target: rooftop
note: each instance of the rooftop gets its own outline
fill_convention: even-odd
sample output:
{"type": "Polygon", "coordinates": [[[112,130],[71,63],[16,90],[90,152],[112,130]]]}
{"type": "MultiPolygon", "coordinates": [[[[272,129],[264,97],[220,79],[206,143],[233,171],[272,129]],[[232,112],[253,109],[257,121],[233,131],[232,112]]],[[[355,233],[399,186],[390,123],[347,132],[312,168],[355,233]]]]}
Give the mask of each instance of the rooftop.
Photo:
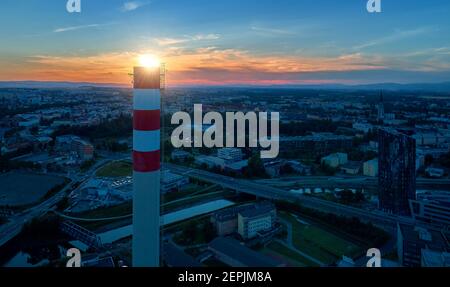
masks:
{"type": "Polygon", "coordinates": [[[234,239],[222,237],[218,237],[212,241],[209,245],[210,249],[221,253],[234,259],[235,260],[248,267],[280,267],[281,263],[271,258],[257,252],[243,245],[238,241],[234,239]]]}
{"type": "Polygon", "coordinates": [[[262,202],[264,203],[254,205],[250,208],[245,209],[239,212],[239,214],[243,217],[251,218],[260,216],[268,213],[275,209],[275,207],[272,203],[268,202],[262,202]]]}
{"type": "Polygon", "coordinates": [[[422,227],[416,226],[412,226],[400,225],[400,229],[403,236],[404,240],[418,244],[430,249],[440,251],[444,251],[449,250],[450,246],[443,232],[437,230],[431,229],[427,229],[422,227]]]}
{"type": "Polygon", "coordinates": [[[201,267],[202,265],[194,259],[194,258],[187,254],[182,250],[177,247],[172,243],[166,243],[164,244],[163,253],[164,259],[166,263],[169,267],[201,267]]]}

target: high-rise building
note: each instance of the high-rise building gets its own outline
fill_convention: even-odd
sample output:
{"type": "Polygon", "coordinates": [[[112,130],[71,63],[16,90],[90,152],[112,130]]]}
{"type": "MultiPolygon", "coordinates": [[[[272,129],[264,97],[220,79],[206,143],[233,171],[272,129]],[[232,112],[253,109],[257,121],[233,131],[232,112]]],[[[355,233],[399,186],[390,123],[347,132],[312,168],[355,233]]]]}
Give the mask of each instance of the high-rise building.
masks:
{"type": "Polygon", "coordinates": [[[409,200],[414,200],[416,197],[416,171],[415,164],[416,144],[415,139],[408,135],[394,129],[387,128],[383,128],[378,130],[379,148],[379,174],[378,176],[380,209],[386,212],[401,215],[410,215],[409,200]]]}
{"type": "Polygon", "coordinates": [[[377,116],[379,122],[381,122],[383,121],[385,117],[384,102],[383,95],[381,91],[380,95],[380,99],[377,108],[378,115],[377,116]]]}
{"type": "Polygon", "coordinates": [[[160,73],[160,67],[134,67],[134,88],[133,93],[134,101],[133,124],[134,127],[133,136],[133,234],[132,259],[134,267],[156,267],[160,265],[160,151],[160,114],[161,96],[160,92],[161,86],[160,73]]]}

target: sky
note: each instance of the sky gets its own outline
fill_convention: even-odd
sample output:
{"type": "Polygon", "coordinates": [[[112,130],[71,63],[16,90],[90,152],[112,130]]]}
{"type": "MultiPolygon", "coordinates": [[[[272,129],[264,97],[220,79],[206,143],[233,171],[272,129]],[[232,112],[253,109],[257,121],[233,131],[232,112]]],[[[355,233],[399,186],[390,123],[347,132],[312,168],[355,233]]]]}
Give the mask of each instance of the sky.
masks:
{"type": "Polygon", "coordinates": [[[272,85],[337,83],[356,84],[395,82],[400,83],[450,82],[450,0],[381,0],[383,13],[368,13],[366,9],[367,0],[145,0],[134,1],[114,0],[81,0],[82,13],[67,13],[65,0],[1,0],[0,5],[0,81],[19,81],[28,80],[108,83],[130,85],[131,81],[129,74],[141,54],[156,54],[167,66],[168,86],[201,85],[272,85]]]}

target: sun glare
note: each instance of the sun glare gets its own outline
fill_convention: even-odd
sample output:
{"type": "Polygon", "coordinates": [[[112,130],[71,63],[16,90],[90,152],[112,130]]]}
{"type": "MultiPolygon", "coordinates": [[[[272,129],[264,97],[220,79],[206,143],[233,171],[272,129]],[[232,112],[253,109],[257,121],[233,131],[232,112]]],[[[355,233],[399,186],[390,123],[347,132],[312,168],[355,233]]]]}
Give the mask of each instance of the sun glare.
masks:
{"type": "Polygon", "coordinates": [[[141,55],[139,58],[139,62],[142,67],[153,68],[159,67],[161,64],[160,60],[155,56],[153,55],[141,55]]]}

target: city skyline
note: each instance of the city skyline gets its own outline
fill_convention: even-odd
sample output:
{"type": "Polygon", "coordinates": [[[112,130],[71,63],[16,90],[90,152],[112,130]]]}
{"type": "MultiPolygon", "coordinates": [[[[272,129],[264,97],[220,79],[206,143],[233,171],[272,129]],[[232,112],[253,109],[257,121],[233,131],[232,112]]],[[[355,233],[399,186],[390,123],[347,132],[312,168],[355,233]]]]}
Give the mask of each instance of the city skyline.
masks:
{"type": "Polygon", "coordinates": [[[103,1],[82,1],[82,12],[70,14],[65,10],[66,1],[27,1],[26,6],[22,1],[4,1],[0,15],[0,34],[4,40],[0,52],[0,81],[58,81],[108,83],[130,86],[131,80],[129,74],[139,55],[144,53],[158,55],[169,66],[168,79],[171,86],[195,85],[276,85],[341,83],[346,84],[441,82],[450,80],[450,41],[441,36],[449,33],[450,22],[446,13],[450,5],[447,1],[433,0],[424,5],[422,1],[383,1],[383,13],[370,14],[366,10],[366,0],[349,1],[342,3],[335,1],[285,1],[276,4],[266,1],[225,2],[195,1],[178,9],[183,4],[179,1],[109,1],[107,6],[103,1]],[[13,17],[20,12],[22,17],[13,17]]]}

